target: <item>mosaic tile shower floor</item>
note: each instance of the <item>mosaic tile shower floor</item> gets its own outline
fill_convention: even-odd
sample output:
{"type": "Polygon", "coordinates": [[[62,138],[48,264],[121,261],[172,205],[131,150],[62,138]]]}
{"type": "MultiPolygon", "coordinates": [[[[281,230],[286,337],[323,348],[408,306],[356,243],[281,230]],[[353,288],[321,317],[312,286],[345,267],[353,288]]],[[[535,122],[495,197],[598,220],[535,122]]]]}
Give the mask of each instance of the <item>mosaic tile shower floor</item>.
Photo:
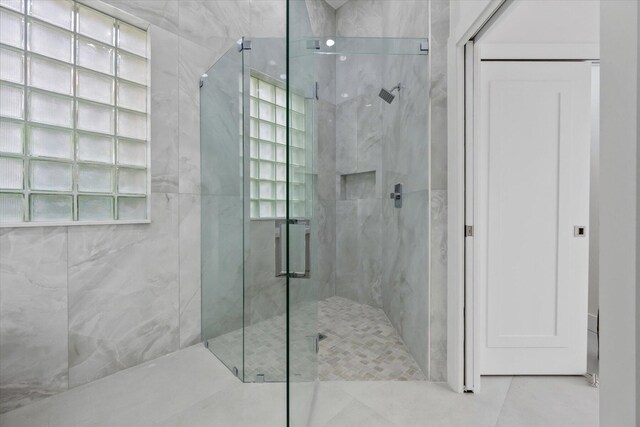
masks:
{"type": "MultiPolygon", "coordinates": [[[[318,320],[319,332],[326,336],[320,343],[318,358],[318,376],[321,381],[421,381],[426,379],[424,375],[385,314],[381,309],[362,304],[340,297],[332,297],[318,302],[318,320]]],[[[284,381],[285,352],[285,316],[278,316],[246,327],[245,350],[245,382],[255,382],[258,374],[264,374],[265,381],[272,382],[284,381]]],[[[242,348],[242,330],[237,330],[208,341],[209,347],[222,360],[241,360],[242,348]]],[[[293,322],[300,330],[292,330],[293,336],[305,336],[305,325],[293,322]]],[[[309,363],[301,358],[295,358],[292,362],[292,370],[296,369],[295,363],[309,363]]]]}

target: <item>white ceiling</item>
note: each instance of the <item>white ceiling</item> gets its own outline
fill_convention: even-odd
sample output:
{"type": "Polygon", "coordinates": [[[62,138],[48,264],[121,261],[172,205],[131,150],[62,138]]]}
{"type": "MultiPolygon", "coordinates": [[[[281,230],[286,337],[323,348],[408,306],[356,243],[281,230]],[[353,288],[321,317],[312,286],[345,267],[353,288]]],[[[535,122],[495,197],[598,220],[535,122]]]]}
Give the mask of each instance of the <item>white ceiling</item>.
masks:
{"type": "Polygon", "coordinates": [[[335,9],[337,9],[345,4],[348,0],[326,0],[327,3],[335,9]]]}

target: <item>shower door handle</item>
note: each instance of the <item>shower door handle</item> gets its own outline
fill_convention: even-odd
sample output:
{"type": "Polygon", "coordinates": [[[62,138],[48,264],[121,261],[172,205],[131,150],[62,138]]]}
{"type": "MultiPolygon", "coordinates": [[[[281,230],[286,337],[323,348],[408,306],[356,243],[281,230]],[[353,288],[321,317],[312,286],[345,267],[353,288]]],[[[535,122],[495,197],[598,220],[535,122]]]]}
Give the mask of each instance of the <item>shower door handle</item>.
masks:
{"type": "Polygon", "coordinates": [[[287,239],[287,220],[276,220],[275,227],[275,263],[276,269],[275,273],[276,277],[287,276],[291,278],[310,278],[310,220],[305,220],[293,219],[289,221],[289,232],[291,236],[287,239]],[[287,275],[287,246],[289,242],[289,267],[291,271],[287,275]]]}

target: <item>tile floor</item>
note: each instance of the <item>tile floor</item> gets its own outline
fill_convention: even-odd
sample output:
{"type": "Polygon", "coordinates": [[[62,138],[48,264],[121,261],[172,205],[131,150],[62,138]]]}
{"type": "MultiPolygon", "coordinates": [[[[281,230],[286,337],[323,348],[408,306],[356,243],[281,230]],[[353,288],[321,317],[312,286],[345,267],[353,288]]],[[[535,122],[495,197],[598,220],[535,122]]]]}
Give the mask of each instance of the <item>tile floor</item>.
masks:
{"type": "MultiPolygon", "coordinates": [[[[176,427],[220,426],[225,427],[279,427],[285,425],[285,385],[276,383],[243,384],[219,361],[200,344],[124,371],[0,416],[0,424],[4,427],[84,427],[88,426],[129,427],[155,426],[176,427]]],[[[404,427],[437,426],[563,427],[568,426],[597,426],[598,412],[598,389],[589,386],[583,377],[483,377],[481,394],[455,394],[445,384],[422,381],[333,381],[293,386],[294,426],[347,426],[352,427],[395,426],[404,427]],[[303,401],[311,402],[309,413],[304,408],[303,401]]]]}
{"type": "MultiPolygon", "coordinates": [[[[318,377],[323,381],[333,380],[364,381],[370,380],[397,381],[417,381],[427,379],[409,352],[383,310],[340,297],[331,297],[318,302],[318,327],[320,332],[327,337],[320,342],[318,358],[318,377]]],[[[264,374],[266,382],[281,382],[285,380],[286,346],[285,348],[286,328],[284,315],[272,318],[246,327],[245,345],[244,378],[245,382],[256,382],[256,374],[264,374]]],[[[242,369],[242,330],[237,330],[209,340],[209,347],[218,357],[232,368],[242,369]]],[[[294,336],[306,337],[304,322],[292,322],[301,329],[292,331],[294,336]]],[[[292,362],[300,365],[298,370],[306,371],[305,360],[296,359],[292,362]]],[[[305,318],[310,317],[303,313],[298,317],[305,318]]],[[[316,329],[313,323],[310,328],[316,329]]]]}

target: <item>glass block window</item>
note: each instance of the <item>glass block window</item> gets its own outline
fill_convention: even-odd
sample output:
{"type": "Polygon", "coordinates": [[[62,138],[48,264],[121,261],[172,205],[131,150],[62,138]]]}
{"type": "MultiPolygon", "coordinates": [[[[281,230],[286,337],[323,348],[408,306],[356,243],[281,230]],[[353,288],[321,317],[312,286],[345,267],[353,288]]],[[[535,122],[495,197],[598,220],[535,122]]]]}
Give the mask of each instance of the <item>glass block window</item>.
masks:
{"type": "MultiPolygon", "coordinates": [[[[250,214],[252,219],[277,218],[286,218],[286,90],[277,84],[252,75],[250,81],[250,185],[251,203],[250,214]]],[[[305,101],[303,96],[291,94],[290,167],[290,179],[291,215],[298,218],[307,217],[307,178],[306,169],[308,155],[305,129],[306,123],[305,101]]]]}
{"type": "Polygon", "coordinates": [[[0,0],[0,225],[30,222],[73,223],[147,219],[149,187],[148,170],[148,97],[148,39],[145,31],[71,0],[0,0]]]}

